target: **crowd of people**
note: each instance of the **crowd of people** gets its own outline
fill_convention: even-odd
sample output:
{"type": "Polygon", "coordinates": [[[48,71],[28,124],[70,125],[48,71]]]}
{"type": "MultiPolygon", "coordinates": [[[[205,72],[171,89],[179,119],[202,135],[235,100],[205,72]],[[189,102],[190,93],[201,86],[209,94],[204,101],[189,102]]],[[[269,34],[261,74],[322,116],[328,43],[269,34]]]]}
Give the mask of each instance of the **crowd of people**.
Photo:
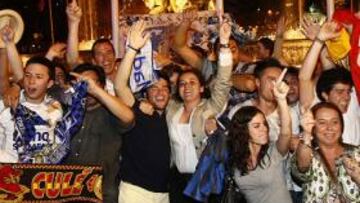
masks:
{"type": "MultiPolygon", "coordinates": [[[[185,203],[200,202],[182,192],[199,168],[199,162],[211,136],[222,136],[226,138],[228,157],[225,171],[234,181],[243,201],[251,203],[282,202],[331,202],[354,203],[360,201],[360,106],[349,67],[338,66],[329,56],[326,43],[339,37],[339,22],[330,19],[321,26],[307,20],[303,22],[304,34],[313,42],[300,68],[289,66],[281,57],[285,20],[281,19],[278,25],[275,42],[265,37],[257,41],[258,51],[256,61],[242,52],[238,43],[232,36],[231,22],[224,21],[219,23],[219,36],[212,49],[202,52],[189,46],[186,39],[193,13],[185,13],[184,21],[177,28],[171,48],[183,60],[183,65],[169,61],[156,74],[156,79],[139,94],[132,91],[129,82],[137,55],[150,39],[146,23],[141,20],[132,25],[127,36],[126,54],[120,60],[116,59],[114,47],[109,39],[99,39],[92,46],[91,61],[84,62],[79,53],[78,43],[79,24],[83,13],[75,1],[71,1],[66,9],[69,30],[67,43],[56,43],[51,46],[45,56],[34,56],[23,66],[14,42],[14,32],[9,25],[0,29],[0,36],[5,45],[0,54],[0,163],[39,163],[52,164],[101,165],[103,169],[103,201],[107,203],[185,203]]],[[[208,197],[204,202],[223,202],[227,185],[222,181],[223,192],[208,197]]]]}

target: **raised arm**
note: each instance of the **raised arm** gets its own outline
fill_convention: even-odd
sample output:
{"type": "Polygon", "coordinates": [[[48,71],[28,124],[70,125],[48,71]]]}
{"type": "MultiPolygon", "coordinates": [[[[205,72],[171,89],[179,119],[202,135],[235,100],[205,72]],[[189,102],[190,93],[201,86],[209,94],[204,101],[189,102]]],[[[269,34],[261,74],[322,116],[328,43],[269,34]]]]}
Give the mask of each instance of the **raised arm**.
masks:
{"type": "Polygon", "coordinates": [[[79,44],[79,35],[78,37],[79,31],[79,26],[82,14],[82,10],[81,9],[77,4],[76,0],[74,0],[67,6],[66,11],[68,23],[68,34],[67,47],[66,56],[68,64],[72,67],[76,67],[75,66],[78,62],[79,56],[79,52],[78,48],[79,44]]]}
{"type": "MultiPolygon", "coordinates": [[[[215,80],[214,84],[210,87],[211,95],[210,103],[212,110],[219,114],[223,109],[227,102],[229,97],[229,92],[232,84],[231,79],[233,63],[231,50],[228,48],[221,47],[220,50],[218,64],[219,69],[216,76],[214,80],[215,80]]],[[[229,43],[229,39],[231,32],[231,27],[228,23],[224,22],[220,27],[220,44],[226,45],[229,43]]]]}
{"type": "Polygon", "coordinates": [[[9,82],[8,71],[8,67],[7,60],[6,51],[4,48],[0,48],[0,97],[2,98],[4,93],[9,87],[10,86],[9,82]]]}
{"type": "Polygon", "coordinates": [[[327,14],[328,21],[332,20],[333,15],[335,11],[335,7],[334,0],[326,0],[327,14]]]}
{"type": "Polygon", "coordinates": [[[331,69],[335,67],[335,65],[331,59],[329,55],[328,51],[326,47],[323,47],[323,48],[320,54],[320,58],[323,69],[324,70],[326,70],[331,69]]]}
{"type": "Polygon", "coordinates": [[[16,47],[14,40],[14,32],[12,28],[10,26],[6,25],[0,31],[1,35],[1,39],[3,40],[7,54],[7,58],[12,69],[14,82],[18,82],[23,79],[24,74],[23,69],[23,65],[19,54],[16,47]]]}
{"type": "Polygon", "coordinates": [[[239,91],[246,92],[254,92],[256,89],[256,87],[254,75],[250,74],[232,74],[231,78],[233,85],[233,87],[239,91]]]}
{"type": "Polygon", "coordinates": [[[83,75],[77,73],[71,72],[70,74],[75,77],[79,80],[83,80],[87,82],[88,86],[88,93],[92,95],[96,98],[111,112],[120,120],[124,123],[129,125],[130,124],[134,121],[134,115],[132,110],[118,98],[109,94],[92,79],[83,75]]]}
{"type": "MultiPolygon", "coordinates": [[[[335,22],[326,22],[321,28],[317,35],[313,30],[310,36],[309,32],[304,33],[311,39],[313,37],[313,44],[308,52],[302,67],[300,70],[299,75],[300,100],[300,104],[306,109],[310,107],[312,103],[315,98],[314,88],[315,86],[315,82],[312,78],[320,53],[325,41],[331,39],[335,38],[339,35],[336,31],[337,25],[335,22]]],[[[303,26],[307,31],[307,28],[315,26],[310,21],[304,20],[303,26]]]]}
{"type": "Polygon", "coordinates": [[[297,167],[299,172],[304,173],[308,171],[311,165],[312,153],[312,151],[311,142],[313,138],[312,135],[312,130],[314,126],[315,122],[311,111],[309,110],[308,110],[303,113],[301,120],[301,125],[303,129],[302,139],[296,151],[296,161],[297,167]]]}
{"type": "Polygon", "coordinates": [[[286,73],[287,69],[284,69],[280,76],[275,83],[273,91],[278,105],[280,117],[280,134],[277,141],[277,148],[280,153],[284,156],[288,153],[289,150],[292,133],[292,128],[290,110],[287,103],[286,96],[289,90],[289,86],[284,82],[282,81],[286,73]]]}
{"type": "Polygon", "coordinates": [[[284,39],[283,38],[284,33],[286,29],[286,18],[283,16],[281,16],[277,24],[276,37],[274,46],[273,57],[279,60],[283,59],[282,58],[282,47],[284,39]]]}
{"type": "Polygon", "coordinates": [[[183,13],[184,17],[183,22],[180,24],[176,31],[174,41],[173,50],[182,57],[182,59],[192,67],[200,70],[202,67],[203,63],[203,59],[196,54],[190,47],[188,47],[186,43],[187,39],[187,33],[193,19],[194,14],[193,12],[183,13]]]}
{"type": "Polygon", "coordinates": [[[52,45],[51,45],[47,52],[45,56],[46,58],[52,61],[55,58],[63,59],[65,55],[66,49],[66,44],[64,43],[56,43],[52,45]]]}
{"type": "Polygon", "coordinates": [[[135,102],[135,98],[128,84],[133,62],[138,51],[144,46],[146,42],[150,37],[150,33],[144,33],[146,26],[144,21],[139,21],[130,28],[128,36],[129,42],[128,48],[123,59],[122,60],[120,65],[117,71],[115,81],[115,89],[116,93],[124,103],[128,106],[132,107],[135,102]]]}

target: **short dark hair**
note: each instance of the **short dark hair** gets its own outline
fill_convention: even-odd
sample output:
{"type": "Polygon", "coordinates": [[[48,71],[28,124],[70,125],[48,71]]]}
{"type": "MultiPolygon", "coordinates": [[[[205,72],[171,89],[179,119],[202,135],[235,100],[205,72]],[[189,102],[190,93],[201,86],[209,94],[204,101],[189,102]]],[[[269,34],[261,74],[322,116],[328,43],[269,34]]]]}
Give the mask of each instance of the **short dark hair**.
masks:
{"type": "Polygon", "coordinates": [[[335,66],[337,67],[327,70],[323,71],[320,76],[316,85],[316,93],[318,97],[321,101],[325,101],[325,99],[322,95],[322,93],[324,93],[329,94],[332,89],[333,89],[334,85],[339,83],[344,84],[346,84],[352,87],[353,86],[353,82],[352,80],[350,71],[342,67],[338,66],[335,66]]]}
{"type": "Polygon", "coordinates": [[[178,73],[180,75],[182,71],[181,67],[179,65],[172,63],[169,64],[163,67],[159,73],[160,74],[165,74],[168,78],[169,80],[170,78],[173,74],[174,73],[178,73]]]}
{"type": "Polygon", "coordinates": [[[53,63],[48,59],[42,56],[34,56],[29,59],[26,64],[26,67],[32,64],[40,64],[46,67],[47,67],[50,80],[55,80],[55,67],[53,63]]]}
{"type": "Polygon", "coordinates": [[[270,56],[273,54],[274,48],[274,41],[266,37],[264,37],[260,39],[257,41],[263,45],[265,49],[269,50],[270,56]]]}
{"type": "Polygon", "coordinates": [[[92,57],[95,57],[95,47],[100,44],[109,44],[111,47],[113,52],[115,53],[115,51],[114,47],[112,43],[109,39],[105,38],[100,38],[102,39],[97,39],[93,44],[91,50],[92,57]]]}
{"type": "Polygon", "coordinates": [[[273,58],[269,58],[262,61],[256,63],[256,68],[255,66],[254,74],[256,78],[260,78],[265,70],[269,68],[274,68],[272,67],[278,68],[282,70],[283,68],[283,67],[277,59],[273,58]]]}
{"type": "Polygon", "coordinates": [[[105,86],[106,82],[106,78],[105,73],[102,67],[100,66],[95,65],[88,63],[84,63],[77,66],[73,69],[73,72],[77,73],[81,73],[80,74],[86,71],[91,71],[95,72],[98,77],[98,79],[101,85],[105,86]]]}
{"type": "Polygon", "coordinates": [[[297,68],[292,66],[288,66],[286,67],[287,69],[286,75],[290,75],[296,77],[298,77],[299,73],[299,68],[297,68]]]}

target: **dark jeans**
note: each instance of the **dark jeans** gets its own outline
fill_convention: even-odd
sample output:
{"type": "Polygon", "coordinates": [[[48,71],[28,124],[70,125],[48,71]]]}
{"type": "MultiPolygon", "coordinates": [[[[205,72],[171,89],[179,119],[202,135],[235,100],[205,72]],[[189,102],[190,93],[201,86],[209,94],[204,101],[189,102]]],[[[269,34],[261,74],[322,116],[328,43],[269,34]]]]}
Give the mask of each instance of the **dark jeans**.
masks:
{"type": "Polygon", "coordinates": [[[293,203],[302,203],[303,192],[299,192],[293,191],[291,190],[290,192],[293,203]]]}

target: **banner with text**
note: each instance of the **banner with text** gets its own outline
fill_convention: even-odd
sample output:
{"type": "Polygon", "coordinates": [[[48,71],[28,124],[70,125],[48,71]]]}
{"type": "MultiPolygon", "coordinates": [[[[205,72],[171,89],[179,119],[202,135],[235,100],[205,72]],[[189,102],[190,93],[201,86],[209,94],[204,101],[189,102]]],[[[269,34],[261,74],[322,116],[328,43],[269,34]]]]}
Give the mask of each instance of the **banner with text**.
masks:
{"type": "Polygon", "coordinates": [[[57,165],[28,164],[0,164],[0,203],[13,203],[20,202],[24,203],[37,202],[47,203],[54,202],[93,202],[98,203],[102,202],[102,168],[98,166],[57,165]]]}

